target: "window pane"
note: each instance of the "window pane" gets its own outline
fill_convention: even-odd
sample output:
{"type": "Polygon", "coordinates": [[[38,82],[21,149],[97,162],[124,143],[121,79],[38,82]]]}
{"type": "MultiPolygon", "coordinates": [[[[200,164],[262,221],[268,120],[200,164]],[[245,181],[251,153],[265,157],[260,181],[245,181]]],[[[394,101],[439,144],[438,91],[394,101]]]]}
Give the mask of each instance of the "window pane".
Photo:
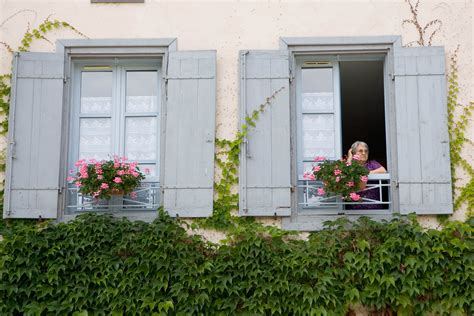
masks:
{"type": "Polygon", "coordinates": [[[130,113],[157,112],[158,110],[158,84],[157,71],[127,71],[126,88],[126,111],[130,113]]]}
{"type": "Polygon", "coordinates": [[[334,114],[314,114],[308,115],[303,115],[302,133],[303,131],[303,158],[312,158],[316,156],[335,157],[335,143],[334,120],[334,114]]]}
{"type": "Polygon", "coordinates": [[[158,128],[157,124],[158,120],[156,117],[128,117],[126,120],[126,126],[125,155],[131,160],[156,160],[157,156],[157,132],[158,128]]]}
{"type": "Polygon", "coordinates": [[[82,159],[92,159],[101,160],[109,158],[112,151],[111,120],[110,118],[82,118],[80,121],[80,135],[79,158],[82,159]]]}
{"type": "Polygon", "coordinates": [[[333,68],[302,68],[302,107],[303,111],[310,111],[333,110],[333,68]]]}
{"type": "Polygon", "coordinates": [[[81,89],[81,113],[87,114],[110,113],[112,106],[112,72],[82,72],[81,89]]]}

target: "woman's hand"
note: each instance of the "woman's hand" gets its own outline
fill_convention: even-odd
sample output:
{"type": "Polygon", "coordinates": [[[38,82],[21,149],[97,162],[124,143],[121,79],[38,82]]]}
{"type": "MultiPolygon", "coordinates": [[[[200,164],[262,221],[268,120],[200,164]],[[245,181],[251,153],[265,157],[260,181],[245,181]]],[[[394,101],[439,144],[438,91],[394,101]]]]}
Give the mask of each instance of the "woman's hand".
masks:
{"type": "Polygon", "coordinates": [[[370,171],[369,173],[372,174],[380,174],[387,173],[386,169],[382,166],[378,168],[370,171]]]}
{"type": "Polygon", "coordinates": [[[352,162],[352,159],[353,157],[351,149],[348,150],[347,158],[347,162],[352,162]]]}

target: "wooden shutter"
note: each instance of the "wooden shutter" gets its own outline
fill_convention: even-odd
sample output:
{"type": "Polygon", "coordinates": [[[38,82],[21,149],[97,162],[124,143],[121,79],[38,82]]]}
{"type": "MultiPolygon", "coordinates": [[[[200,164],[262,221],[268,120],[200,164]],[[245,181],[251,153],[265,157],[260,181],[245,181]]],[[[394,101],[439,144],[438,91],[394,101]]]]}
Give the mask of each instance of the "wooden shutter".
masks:
{"type": "Polygon", "coordinates": [[[395,62],[395,81],[397,149],[399,208],[400,213],[404,214],[412,212],[419,214],[449,214],[453,212],[452,200],[448,128],[447,123],[447,105],[444,49],[440,47],[418,47],[416,48],[396,48],[394,52],[395,62]]]}
{"type": "Polygon", "coordinates": [[[167,92],[164,165],[163,187],[164,193],[164,208],[171,216],[190,217],[205,217],[212,214],[213,202],[214,161],[215,117],[216,89],[216,51],[181,51],[169,53],[167,76],[167,92]]]}
{"type": "Polygon", "coordinates": [[[240,112],[240,123],[245,125],[245,117],[260,106],[274,91],[284,88],[268,108],[260,115],[255,128],[250,128],[246,142],[241,149],[239,177],[239,213],[243,216],[291,216],[290,137],[289,79],[289,59],[287,51],[247,51],[240,54],[240,90],[241,105],[240,112]]]}
{"type": "Polygon", "coordinates": [[[64,65],[64,58],[62,54],[48,53],[20,53],[15,56],[13,71],[7,154],[7,163],[5,187],[4,218],[57,218],[58,204],[62,114],[64,65]]]}

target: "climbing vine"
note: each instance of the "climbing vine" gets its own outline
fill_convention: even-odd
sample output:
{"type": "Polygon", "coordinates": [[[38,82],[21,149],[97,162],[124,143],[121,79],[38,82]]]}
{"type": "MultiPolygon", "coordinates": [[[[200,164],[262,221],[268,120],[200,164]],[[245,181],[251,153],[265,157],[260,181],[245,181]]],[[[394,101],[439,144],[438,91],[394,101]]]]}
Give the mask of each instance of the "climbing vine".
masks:
{"type": "Polygon", "coordinates": [[[420,46],[431,46],[434,35],[440,30],[442,25],[442,21],[438,19],[434,19],[430,21],[424,25],[419,21],[419,5],[420,1],[416,0],[413,4],[413,0],[405,0],[409,5],[412,16],[410,19],[406,19],[402,21],[402,26],[411,24],[416,28],[418,35],[418,40],[407,43],[406,46],[410,47],[414,44],[418,44],[420,46]]]}
{"type": "Polygon", "coordinates": [[[449,86],[448,91],[448,128],[450,139],[450,148],[451,168],[453,187],[453,195],[456,189],[459,193],[455,197],[454,204],[454,208],[457,209],[465,202],[468,210],[471,211],[474,209],[474,168],[466,159],[461,156],[463,148],[467,145],[473,145],[473,141],[467,138],[465,134],[467,128],[474,108],[474,102],[470,102],[467,106],[459,104],[458,99],[459,92],[457,59],[458,49],[456,49],[450,59],[451,64],[448,79],[449,86]],[[457,186],[458,179],[457,174],[457,167],[460,167],[469,177],[466,184],[462,186],[457,186]],[[455,113],[456,109],[461,109],[459,117],[456,118],[455,113]]]}
{"type": "Polygon", "coordinates": [[[238,182],[239,157],[242,145],[246,140],[248,135],[249,129],[256,126],[256,123],[260,116],[276,97],[285,87],[282,87],[275,91],[261,104],[253,111],[245,117],[245,122],[241,127],[236,136],[233,140],[223,139],[216,139],[216,144],[217,150],[215,156],[215,161],[218,168],[218,172],[217,179],[214,185],[216,197],[214,201],[213,214],[212,216],[203,220],[201,224],[205,227],[209,227],[221,229],[232,227],[239,221],[249,221],[236,216],[232,216],[232,212],[238,210],[239,194],[232,191],[238,182]]]}

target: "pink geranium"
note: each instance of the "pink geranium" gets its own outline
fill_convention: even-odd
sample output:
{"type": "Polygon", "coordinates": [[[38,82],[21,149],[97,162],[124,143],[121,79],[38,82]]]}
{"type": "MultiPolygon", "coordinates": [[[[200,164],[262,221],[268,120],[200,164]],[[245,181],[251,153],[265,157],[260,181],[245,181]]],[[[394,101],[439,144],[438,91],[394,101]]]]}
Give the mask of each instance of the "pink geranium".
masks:
{"type": "Polygon", "coordinates": [[[119,177],[115,177],[113,180],[113,182],[118,183],[122,183],[122,179],[119,177]]]}
{"type": "Polygon", "coordinates": [[[350,198],[354,201],[359,201],[361,199],[360,195],[359,195],[354,192],[353,192],[351,193],[350,194],[350,198]]]}
{"type": "Polygon", "coordinates": [[[336,182],[339,182],[341,179],[338,175],[335,179],[336,182]]]}
{"type": "Polygon", "coordinates": [[[82,185],[83,184],[79,181],[76,181],[75,184],[76,187],[81,187],[82,185]]]}
{"type": "Polygon", "coordinates": [[[97,179],[102,180],[104,178],[103,175],[97,175],[97,179]]]}
{"type": "Polygon", "coordinates": [[[343,172],[341,170],[337,169],[334,170],[334,175],[336,175],[336,176],[341,174],[343,172]]]}
{"type": "Polygon", "coordinates": [[[130,196],[132,199],[136,199],[137,197],[137,193],[136,192],[132,192],[131,191],[130,196]]]}
{"type": "Polygon", "coordinates": [[[313,169],[314,172],[317,172],[321,170],[321,168],[318,164],[317,166],[314,166],[313,169]]]}
{"type": "Polygon", "coordinates": [[[316,156],[314,159],[314,161],[325,161],[326,159],[326,157],[322,156],[316,156]]]}
{"type": "Polygon", "coordinates": [[[361,175],[360,180],[365,183],[368,181],[368,177],[366,176],[362,176],[361,175]]]}
{"type": "Polygon", "coordinates": [[[326,192],[325,192],[324,188],[318,188],[317,190],[317,194],[320,196],[325,195],[326,192]]]}
{"type": "Polygon", "coordinates": [[[102,183],[100,187],[102,189],[108,189],[109,187],[110,186],[106,183],[102,183]]]}

